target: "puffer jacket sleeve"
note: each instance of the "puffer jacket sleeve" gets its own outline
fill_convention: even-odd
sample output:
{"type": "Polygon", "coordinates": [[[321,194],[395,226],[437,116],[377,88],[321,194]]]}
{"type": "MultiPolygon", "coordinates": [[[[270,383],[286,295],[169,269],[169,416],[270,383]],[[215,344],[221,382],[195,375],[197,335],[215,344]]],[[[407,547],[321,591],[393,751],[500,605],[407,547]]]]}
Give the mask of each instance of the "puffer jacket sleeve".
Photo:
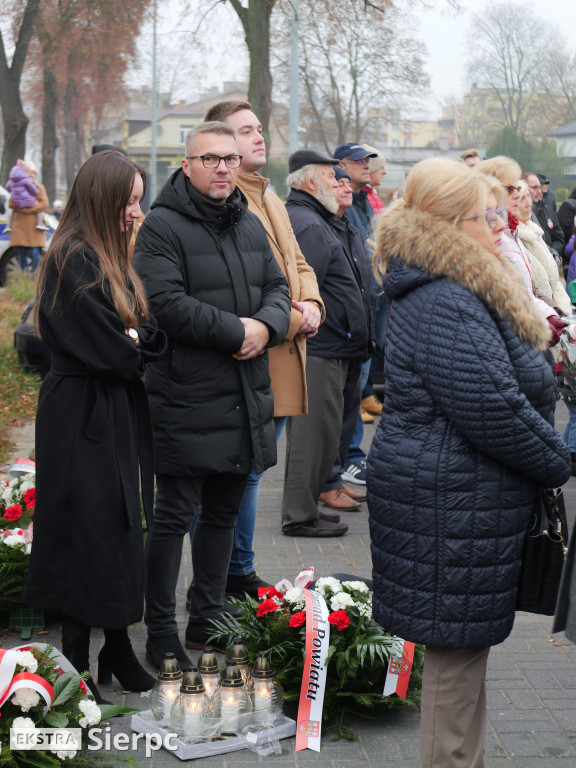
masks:
{"type": "MultiPolygon", "coordinates": [[[[427,311],[422,313],[415,342],[414,361],[430,394],[452,425],[480,451],[532,480],[549,487],[562,485],[570,477],[570,458],[568,449],[553,426],[542,417],[519,389],[507,348],[493,317],[480,299],[471,302],[469,292],[456,284],[451,284],[450,290],[436,293],[437,303],[429,301],[427,311]]],[[[547,365],[543,357],[543,365],[530,366],[526,374],[541,378],[547,365]]],[[[518,338],[519,355],[524,343],[518,338]]]]}
{"type": "Polygon", "coordinates": [[[270,336],[267,347],[273,347],[281,343],[286,336],[290,324],[291,310],[291,302],[288,290],[288,284],[273,254],[272,250],[268,247],[266,254],[264,284],[262,292],[261,306],[252,318],[267,324],[270,336]]]}
{"type": "Polygon", "coordinates": [[[227,312],[187,294],[179,244],[171,227],[159,217],[152,214],[142,223],[136,242],[134,256],[135,267],[144,284],[151,310],[159,325],[171,338],[206,349],[217,349],[230,354],[238,352],[242,345],[245,333],[240,319],[233,313],[227,312]]]}

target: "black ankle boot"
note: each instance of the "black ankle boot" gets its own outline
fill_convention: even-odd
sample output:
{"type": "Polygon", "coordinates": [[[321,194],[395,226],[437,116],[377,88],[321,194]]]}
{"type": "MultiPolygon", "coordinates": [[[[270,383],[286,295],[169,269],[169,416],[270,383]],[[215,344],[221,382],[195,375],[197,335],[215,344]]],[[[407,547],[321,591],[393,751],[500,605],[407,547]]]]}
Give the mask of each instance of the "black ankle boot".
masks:
{"type": "Polygon", "coordinates": [[[165,657],[166,653],[173,653],[175,656],[183,672],[190,671],[193,667],[191,660],[181,644],[177,633],[172,635],[154,636],[148,636],[146,647],[146,657],[153,667],[159,669],[161,664],[165,657]]]}
{"type": "MultiPolygon", "coordinates": [[[[80,674],[89,671],[89,638],[80,637],[62,637],[62,652],[80,674]]],[[[107,705],[111,703],[102,697],[93,679],[90,675],[84,682],[92,694],[97,704],[107,705]]]]}
{"type": "Polygon", "coordinates": [[[105,644],[99,653],[97,679],[99,684],[110,685],[112,680],[112,673],[117,678],[123,689],[138,692],[147,691],[151,689],[155,681],[153,677],[143,668],[135,655],[126,629],[104,629],[105,644]]]}

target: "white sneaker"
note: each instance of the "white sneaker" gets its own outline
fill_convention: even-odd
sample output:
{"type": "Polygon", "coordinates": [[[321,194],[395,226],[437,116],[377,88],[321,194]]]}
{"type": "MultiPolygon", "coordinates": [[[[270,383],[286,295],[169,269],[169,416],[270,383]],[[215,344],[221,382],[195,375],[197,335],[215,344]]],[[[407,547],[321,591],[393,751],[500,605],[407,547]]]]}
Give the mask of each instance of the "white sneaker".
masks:
{"type": "Polygon", "coordinates": [[[356,463],[350,464],[342,474],[342,481],[361,485],[366,485],[366,475],[367,471],[366,460],[361,460],[356,463]]]}

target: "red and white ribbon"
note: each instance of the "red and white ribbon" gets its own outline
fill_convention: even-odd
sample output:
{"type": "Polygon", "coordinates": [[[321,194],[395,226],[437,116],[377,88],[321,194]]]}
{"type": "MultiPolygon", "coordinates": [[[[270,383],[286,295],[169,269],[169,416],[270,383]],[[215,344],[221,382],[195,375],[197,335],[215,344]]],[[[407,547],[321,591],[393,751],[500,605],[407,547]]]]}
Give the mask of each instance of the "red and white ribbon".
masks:
{"type": "Polygon", "coordinates": [[[401,644],[397,653],[390,658],[383,692],[383,696],[387,696],[395,693],[401,698],[405,698],[407,694],[409,681],[413,663],[415,644],[407,641],[401,640],[401,644]]]}
{"type": "Polygon", "coordinates": [[[295,750],[311,749],[320,752],[322,714],[326,680],[326,659],[329,647],[330,627],[328,620],[328,610],[323,596],[316,592],[305,589],[306,632],[305,645],[305,658],[298,712],[295,750]]]}
{"type": "Polygon", "coordinates": [[[297,587],[305,589],[314,581],[314,567],[309,567],[299,573],[295,579],[293,584],[287,579],[281,579],[274,587],[280,592],[285,593],[290,590],[297,587]]]}
{"type": "Polygon", "coordinates": [[[44,679],[35,673],[23,672],[14,675],[15,670],[19,653],[29,646],[24,646],[19,648],[6,650],[0,649],[0,709],[13,693],[18,690],[24,688],[32,689],[41,695],[45,702],[44,713],[48,710],[54,699],[54,691],[51,685],[44,679]]]}

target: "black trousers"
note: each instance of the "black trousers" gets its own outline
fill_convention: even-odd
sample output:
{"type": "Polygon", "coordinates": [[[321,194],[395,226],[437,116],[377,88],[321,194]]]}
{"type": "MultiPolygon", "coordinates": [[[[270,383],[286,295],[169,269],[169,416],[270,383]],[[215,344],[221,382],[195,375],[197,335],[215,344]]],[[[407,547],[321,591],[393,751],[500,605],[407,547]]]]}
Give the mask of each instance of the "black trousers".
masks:
{"type": "Polygon", "coordinates": [[[154,513],[154,522],[146,542],[146,608],[145,619],[150,637],[178,634],[175,593],[181,561],[183,539],[197,510],[201,506],[192,542],[192,555],[194,576],[190,591],[190,617],[193,622],[217,614],[223,610],[226,581],[233,544],[234,524],[244,493],[247,476],[228,473],[217,473],[194,477],[176,477],[156,475],[157,491],[154,513]]]}

